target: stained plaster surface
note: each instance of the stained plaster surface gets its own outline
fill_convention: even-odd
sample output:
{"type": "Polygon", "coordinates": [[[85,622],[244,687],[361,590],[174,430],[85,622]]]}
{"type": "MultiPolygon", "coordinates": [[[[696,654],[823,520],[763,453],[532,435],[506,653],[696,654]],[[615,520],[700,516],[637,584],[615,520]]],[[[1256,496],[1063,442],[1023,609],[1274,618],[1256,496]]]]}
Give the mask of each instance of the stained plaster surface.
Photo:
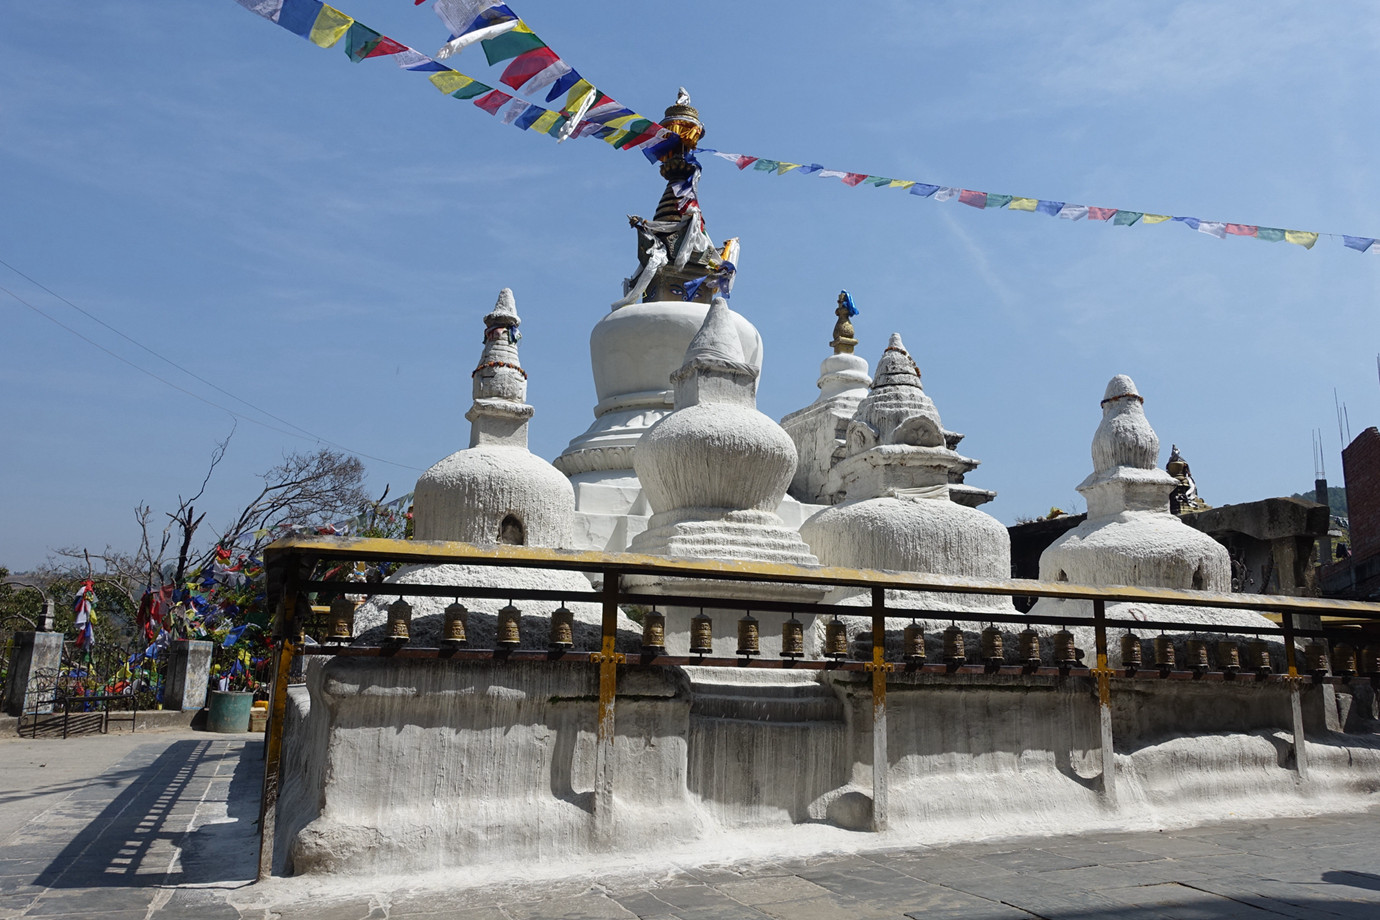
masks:
{"type": "Polygon", "coordinates": [[[1249,806],[1221,820],[1194,824],[1191,812],[1183,820],[1131,829],[1107,827],[996,838],[977,829],[967,839],[940,846],[806,826],[760,833],[742,841],[715,839],[694,850],[655,848],[636,855],[567,862],[513,862],[476,872],[361,878],[279,878],[253,883],[263,740],[257,736],[170,732],[43,740],[0,738],[6,780],[0,790],[0,918],[206,918],[210,920],[369,920],[537,920],[564,918],[687,920],[932,920],[986,920],[1117,917],[1135,920],[1373,918],[1380,914],[1380,810],[1373,804],[1328,814],[1324,801],[1288,817],[1257,818],[1249,806]]]}

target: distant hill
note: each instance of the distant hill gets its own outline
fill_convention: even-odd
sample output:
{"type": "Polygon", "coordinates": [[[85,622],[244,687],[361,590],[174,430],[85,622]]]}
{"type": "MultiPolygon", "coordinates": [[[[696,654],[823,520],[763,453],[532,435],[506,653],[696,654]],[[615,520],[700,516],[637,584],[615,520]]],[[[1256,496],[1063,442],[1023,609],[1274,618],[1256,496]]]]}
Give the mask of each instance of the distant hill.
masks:
{"type": "MultiPolygon", "coordinates": [[[[1348,517],[1348,510],[1345,487],[1329,486],[1327,490],[1328,496],[1328,503],[1331,515],[1341,517],[1348,517]]],[[[1296,493],[1289,497],[1315,501],[1315,492],[1311,490],[1305,493],[1296,493]]]]}

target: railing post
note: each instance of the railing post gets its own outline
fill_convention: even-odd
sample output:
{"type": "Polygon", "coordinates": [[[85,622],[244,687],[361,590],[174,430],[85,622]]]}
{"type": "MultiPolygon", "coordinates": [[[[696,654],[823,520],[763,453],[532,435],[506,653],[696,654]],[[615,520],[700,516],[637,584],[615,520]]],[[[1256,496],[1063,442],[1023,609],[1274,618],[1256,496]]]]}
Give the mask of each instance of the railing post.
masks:
{"type": "Polygon", "coordinates": [[[595,834],[600,841],[607,842],[612,841],[614,824],[613,801],[613,773],[615,722],[615,703],[618,665],[624,661],[624,656],[616,652],[617,617],[620,576],[616,571],[605,571],[602,605],[602,631],[601,650],[591,656],[591,661],[599,665],[599,689],[596,734],[594,806],[595,834]]]}
{"type": "Polygon", "coordinates": [[[887,825],[889,760],[887,738],[886,705],[886,679],[893,666],[885,660],[885,588],[874,586],[871,590],[872,631],[872,660],[866,665],[872,676],[873,719],[872,724],[872,766],[873,790],[872,831],[877,832],[885,831],[887,825]]]}
{"type": "Polygon", "coordinates": [[[1287,672],[1286,680],[1289,687],[1296,772],[1300,779],[1306,780],[1308,776],[1304,726],[1301,703],[1301,678],[1298,672],[1295,644],[1293,614],[1287,611],[1282,613],[1281,619],[1284,637],[1287,672]]]}
{"type": "Polygon", "coordinates": [[[279,604],[278,624],[279,628],[278,642],[274,654],[274,674],[266,746],[260,817],[260,842],[258,880],[263,881],[271,877],[273,867],[279,778],[286,711],[287,688],[293,660],[299,643],[299,607],[305,604],[305,599],[298,596],[295,576],[288,575],[279,604]]]}
{"type": "Polygon", "coordinates": [[[1095,599],[1093,603],[1096,653],[1096,668],[1094,672],[1097,682],[1099,713],[1103,801],[1109,809],[1115,809],[1117,804],[1114,745],[1110,704],[1110,678],[1112,674],[1108,664],[1108,651],[1105,600],[1095,599]]]}

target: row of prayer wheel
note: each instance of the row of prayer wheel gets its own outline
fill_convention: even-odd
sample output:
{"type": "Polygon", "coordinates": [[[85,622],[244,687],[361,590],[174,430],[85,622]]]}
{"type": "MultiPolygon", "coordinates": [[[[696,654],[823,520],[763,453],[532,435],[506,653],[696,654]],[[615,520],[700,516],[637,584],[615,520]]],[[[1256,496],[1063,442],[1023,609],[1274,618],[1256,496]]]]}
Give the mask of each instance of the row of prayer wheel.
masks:
{"type": "MultiPolygon", "coordinates": [[[[1330,657],[1325,643],[1312,641],[1304,649],[1303,671],[1319,675],[1380,677],[1380,645],[1366,646],[1359,655],[1354,646],[1340,642],[1332,647],[1330,657]]],[[[1264,640],[1251,640],[1242,645],[1233,640],[1216,641],[1216,669],[1229,673],[1245,670],[1265,674],[1272,670],[1269,646],[1264,640]]],[[[328,608],[327,640],[352,640],[357,601],[338,596],[328,608]]],[[[444,608],[440,642],[452,646],[467,645],[468,609],[457,601],[444,608]]],[[[521,611],[510,603],[498,611],[495,641],[500,648],[515,648],[521,643],[521,611]]],[[[559,651],[573,648],[574,613],[563,605],[550,614],[549,648],[559,651]]],[[[401,597],[387,606],[386,639],[397,642],[409,640],[413,607],[401,597]]],[[[653,609],[643,615],[642,652],[646,654],[665,654],[665,615],[653,609]]],[[[990,625],[979,633],[981,663],[994,668],[1006,664],[1003,632],[990,625]]],[[[713,654],[713,619],[701,612],[690,623],[690,655],[703,657],[713,654]]],[[[1076,667],[1084,655],[1067,629],[1054,633],[1052,659],[1057,668],[1076,667]]],[[[825,625],[824,657],[837,659],[850,657],[846,625],[836,617],[825,625]]],[[[951,666],[968,663],[964,631],[955,624],[945,629],[942,635],[943,662],[951,666]]],[[[781,658],[804,658],[804,625],[794,615],[782,624],[781,658]]],[[[738,620],[737,655],[746,657],[760,654],[759,621],[749,613],[738,620]]],[[[1029,627],[1017,635],[1017,663],[1030,669],[1042,663],[1041,636],[1029,627]]],[[[905,627],[901,638],[905,661],[921,665],[927,658],[923,626],[913,622],[905,627]]],[[[1172,637],[1161,635],[1152,639],[1152,669],[1174,670],[1180,666],[1172,637]]],[[[1185,642],[1183,668],[1200,672],[1211,671],[1208,640],[1190,639],[1185,642]]],[[[1141,639],[1129,630],[1120,639],[1122,667],[1132,672],[1146,667],[1141,639]]]]}

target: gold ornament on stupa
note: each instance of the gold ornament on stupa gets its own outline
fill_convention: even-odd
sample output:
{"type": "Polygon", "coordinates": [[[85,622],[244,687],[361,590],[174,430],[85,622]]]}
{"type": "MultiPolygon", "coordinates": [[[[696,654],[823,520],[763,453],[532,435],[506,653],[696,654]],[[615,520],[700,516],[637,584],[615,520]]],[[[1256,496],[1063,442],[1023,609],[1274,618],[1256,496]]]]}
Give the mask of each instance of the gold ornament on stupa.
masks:
{"type": "Polygon", "coordinates": [[[854,305],[850,294],[845,290],[840,292],[835,313],[838,318],[833,331],[833,340],[829,343],[833,349],[835,354],[853,354],[858,341],[855,337],[855,331],[850,319],[859,312],[854,305]]]}

